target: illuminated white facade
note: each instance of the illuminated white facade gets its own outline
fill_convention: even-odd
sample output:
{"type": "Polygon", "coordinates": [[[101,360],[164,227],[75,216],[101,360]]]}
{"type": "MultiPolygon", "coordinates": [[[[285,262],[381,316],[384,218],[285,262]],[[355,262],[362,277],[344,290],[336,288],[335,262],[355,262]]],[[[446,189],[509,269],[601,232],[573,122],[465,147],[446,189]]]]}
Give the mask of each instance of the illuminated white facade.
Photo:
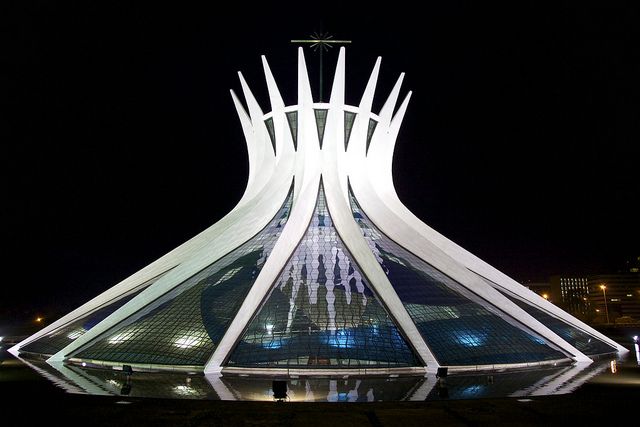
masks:
{"type": "Polygon", "coordinates": [[[422,373],[446,366],[451,371],[510,368],[567,362],[591,362],[593,355],[627,350],[542,298],[427,226],[407,209],[398,198],[392,180],[393,149],[412,92],[407,93],[396,112],[403,76],[402,74],[378,114],[371,111],[381,60],[376,62],[358,107],[345,104],[345,49],[339,55],[329,103],[314,103],[302,48],[298,53],[298,104],[286,107],[264,56],[262,60],[272,109],[265,115],[240,73],[240,80],[247,108],[231,93],[248,147],[249,175],[245,193],[235,208],[217,223],[148,266],[12,348],[13,354],[46,356],[51,364],[64,362],[119,367],[126,363],[137,369],[276,374],[381,373],[422,373]]]}

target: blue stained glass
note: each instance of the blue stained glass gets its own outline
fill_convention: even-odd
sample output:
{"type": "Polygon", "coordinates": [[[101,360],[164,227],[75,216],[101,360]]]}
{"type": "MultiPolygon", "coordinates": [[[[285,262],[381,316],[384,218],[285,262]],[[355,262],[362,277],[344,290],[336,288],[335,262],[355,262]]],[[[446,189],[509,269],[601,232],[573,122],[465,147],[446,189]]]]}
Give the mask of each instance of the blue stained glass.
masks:
{"type": "Polygon", "coordinates": [[[307,231],[266,298],[257,314],[248,326],[241,339],[227,361],[229,366],[262,367],[389,367],[416,366],[421,365],[378,298],[363,277],[335,230],[325,202],[323,189],[319,193],[315,212],[307,231]]]}
{"type": "Polygon", "coordinates": [[[376,228],[361,209],[351,192],[351,200],[354,217],[370,247],[425,341],[440,364],[446,366],[497,364],[535,362],[568,358],[560,350],[549,345],[538,335],[477,296],[447,276],[394,242],[376,228]]]}
{"type": "Polygon", "coordinates": [[[355,344],[355,335],[353,330],[347,330],[341,329],[332,334],[328,335],[326,341],[330,346],[344,348],[352,348],[355,344]]]}
{"type": "Polygon", "coordinates": [[[477,334],[469,333],[465,331],[454,332],[454,334],[457,338],[457,342],[467,347],[479,347],[485,344],[487,338],[486,334],[477,334]]]}

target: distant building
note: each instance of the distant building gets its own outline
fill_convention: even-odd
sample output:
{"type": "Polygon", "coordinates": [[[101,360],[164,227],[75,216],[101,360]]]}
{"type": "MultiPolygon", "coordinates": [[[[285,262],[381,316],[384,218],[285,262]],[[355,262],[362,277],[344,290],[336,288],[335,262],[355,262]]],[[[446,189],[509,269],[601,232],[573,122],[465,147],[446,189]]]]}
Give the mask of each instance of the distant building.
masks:
{"type": "Polygon", "coordinates": [[[585,276],[561,276],[557,275],[550,278],[550,288],[551,298],[554,303],[575,316],[583,318],[589,313],[590,306],[589,295],[589,279],[585,276]]]}
{"type": "Polygon", "coordinates": [[[640,273],[640,256],[634,256],[636,257],[631,257],[626,260],[624,271],[626,272],[633,273],[640,273]]]}
{"type": "Polygon", "coordinates": [[[601,322],[607,322],[607,312],[608,314],[608,323],[615,323],[640,322],[640,273],[631,271],[627,273],[595,275],[589,278],[589,301],[593,306],[597,313],[596,321],[601,322]],[[606,306],[605,303],[605,293],[606,295],[606,306]]]}

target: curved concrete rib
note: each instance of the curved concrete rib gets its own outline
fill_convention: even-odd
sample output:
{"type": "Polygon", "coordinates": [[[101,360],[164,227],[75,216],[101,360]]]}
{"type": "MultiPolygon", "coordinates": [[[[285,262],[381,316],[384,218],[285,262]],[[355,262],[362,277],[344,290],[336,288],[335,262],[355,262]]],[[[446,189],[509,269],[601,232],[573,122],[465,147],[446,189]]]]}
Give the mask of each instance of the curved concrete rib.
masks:
{"type": "MultiPolygon", "coordinates": [[[[400,200],[393,185],[392,168],[392,156],[402,120],[406,111],[411,92],[407,96],[393,119],[386,135],[381,135],[375,142],[375,151],[368,154],[367,162],[368,179],[378,196],[393,213],[395,217],[411,227],[418,234],[468,269],[504,288],[521,296],[534,306],[601,340],[615,347],[619,352],[624,353],[629,352],[624,347],[582,322],[533,292],[487,263],[442,235],[424,223],[411,212],[400,200]]],[[[374,144],[372,140],[372,150],[374,144]]]]}
{"type": "Polygon", "coordinates": [[[298,151],[296,155],[293,170],[304,170],[305,174],[296,175],[296,181],[294,185],[294,202],[289,217],[275,246],[243,303],[204,369],[206,374],[219,373],[226,359],[274,283],[305,233],[314,211],[320,177],[320,171],[317,160],[320,154],[319,142],[317,136],[310,85],[307,77],[300,75],[302,73],[306,74],[306,67],[304,56],[301,49],[299,55],[299,89],[298,132],[305,140],[299,138],[298,151]]]}

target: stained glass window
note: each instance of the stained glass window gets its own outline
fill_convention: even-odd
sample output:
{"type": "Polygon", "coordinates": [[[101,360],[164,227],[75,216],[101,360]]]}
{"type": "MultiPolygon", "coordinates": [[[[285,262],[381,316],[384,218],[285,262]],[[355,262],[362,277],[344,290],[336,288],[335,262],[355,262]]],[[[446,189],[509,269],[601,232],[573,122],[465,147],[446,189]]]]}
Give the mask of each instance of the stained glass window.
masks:
{"type": "Polygon", "coordinates": [[[275,130],[273,120],[273,118],[270,118],[264,121],[267,128],[272,145],[274,153],[275,155],[276,151],[276,141],[275,130]]]}
{"type": "Polygon", "coordinates": [[[415,366],[420,364],[383,305],[363,276],[336,232],[325,203],[324,193],[321,189],[312,220],[304,236],[269,293],[261,308],[250,324],[227,362],[231,366],[260,367],[386,367],[415,366]]]}
{"type": "Polygon", "coordinates": [[[325,130],[326,121],[328,110],[326,109],[314,109],[319,140],[320,148],[322,148],[323,138],[325,130]]]}
{"type": "Polygon", "coordinates": [[[289,127],[292,137],[294,146],[294,150],[297,150],[297,132],[298,134],[297,127],[297,111],[292,111],[294,112],[287,112],[286,114],[289,127]]]}
{"type": "Polygon", "coordinates": [[[344,114],[344,139],[345,151],[347,148],[348,144],[353,126],[356,117],[356,113],[345,111],[344,114]]]}
{"type": "Polygon", "coordinates": [[[378,122],[372,119],[369,119],[368,130],[367,129],[366,149],[366,153],[368,153],[368,150],[374,133],[378,122]]]}

